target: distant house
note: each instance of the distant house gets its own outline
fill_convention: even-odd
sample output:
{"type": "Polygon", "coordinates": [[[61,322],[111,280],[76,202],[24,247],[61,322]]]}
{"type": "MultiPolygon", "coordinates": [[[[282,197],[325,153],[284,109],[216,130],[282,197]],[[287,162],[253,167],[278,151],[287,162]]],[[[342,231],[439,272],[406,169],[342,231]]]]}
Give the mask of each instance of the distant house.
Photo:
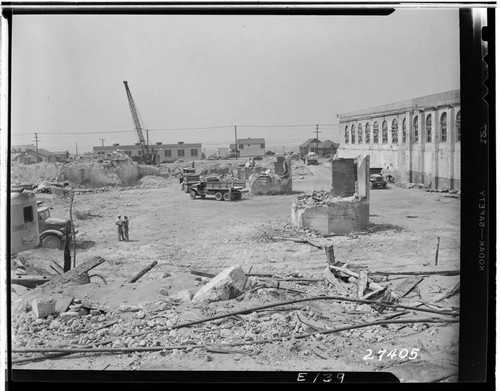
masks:
{"type": "Polygon", "coordinates": [[[51,152],[44,149],[37,149],[39,151],[28,149],[23,152],[14,153],[11,157],[12,162],[17,162],[23,164],[33,164],[37,162],[54,162],[58,161],[56,154],[51,152]]]}
{"type": "Polygon", "coordinates": [[[237,150],[240,157],[248,157],[265,156],[265,138],[248,138],[246,139],[238,139],[237,142],[238,142],[237,149],[235,144],[230,144],[230,150],[233,152],[237,150]]]}
{"type": "Polygon", "coordinates": [[[325,156],[330,155],[332,156],[336,154],[337,150],[340,145],[339,143],[336,143],[330,140],[326,140],[322,142],[318,145],[319,151],[319,155],[324,157],[325,156]]]}
{"type": "Polygon", "coordinates": [[[67,161],[69,156],[69,152],[61,153],[54,153],[44,149],[39,148],[37,152],[35,145],[16,145],[11,147],[11,161],[23,164],[33,164],[37,162],[62,162],[67,161]]]}
{"type": "Polygon", "coordinates": [[[340,144],[332,141],[328,140],[323,141],[323,142],[316,138],[311,138],[299,146],[299,154],[305,155],[310,152],[314,152],[323,157],[327,155],[334,155],[336,152],[340,144]]]}
{"type": "Polygon", "coordinates": [[[318,149],[321,142],[319,139],[315,138],[311,138],[306,141],[303,144],[299,145],[299,153],[303,155],[305,155],[310,152],[318,153],[318,149]]]}

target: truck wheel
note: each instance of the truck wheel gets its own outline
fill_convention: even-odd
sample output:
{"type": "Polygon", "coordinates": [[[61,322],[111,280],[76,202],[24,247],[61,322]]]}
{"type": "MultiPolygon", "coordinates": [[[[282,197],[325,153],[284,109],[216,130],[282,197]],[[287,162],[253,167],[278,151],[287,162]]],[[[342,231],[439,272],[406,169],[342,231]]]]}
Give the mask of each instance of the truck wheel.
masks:
{"type": "Polygon", "coordinates": [[[203,194],[204,195],[200,195],[201,198],[203,199],[207,196],[203,194]]]}
{"type": "Polygon", "coordinates": [[[223,196],[221,192],[217,192],[216,194],[215,192],[215,199],[219,201],[221,201],[223,198],[223,196]]]}
{"type": "Polygon", "coordinates": [[[234,196],[235,199],[238,200],[242,198],[242,193],[238,191],[238,192],[235,193],[234,196]]]}
{"type": "Polygon", "coordinates": [[[194,191],[190,191],[190,195],[191,199],[195,200],[196,198],[196,192],[194,191]]]}
{"type": "Polygon", "coordinates": [[[226,201],[231,201],[231,197],[232,198],[229,192],[227,192],[223,194],[223,199],[226,201]]]}
{"type": "Polygon", "coordinates": [[[51,235],[47,235],[42,241],[42,247],[45,248],[55,249],[59,249],[61,245],[61,241],[58,237],[51,235]]]}

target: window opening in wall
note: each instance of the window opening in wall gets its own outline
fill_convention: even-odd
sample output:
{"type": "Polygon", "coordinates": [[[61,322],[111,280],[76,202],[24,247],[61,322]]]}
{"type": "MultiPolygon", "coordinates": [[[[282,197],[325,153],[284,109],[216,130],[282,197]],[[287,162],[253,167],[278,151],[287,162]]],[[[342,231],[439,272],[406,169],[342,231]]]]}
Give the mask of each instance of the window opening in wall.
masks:
{"type": "Polygon", "coordinates": [[[405,145],[407,140],[406,121],[406,118],[404,118],[402,124],[402,141],[405,145]]]}
{"type": "Polygon", "coordinates": [[[456,132],[457,142],[460,142],[461,140],[461,113],[462,112],[458,111],[456,117],[456,132]]]}
{"type": "Polygon", "coordinates": [[[186,152],[182,149],[179,149],[178,152],[178,157],[184,157],[184,152],[186,152]]]}
{"type": "Polygon", "coordinates": [[[373,127],[373,143],[378,144],[379,142],[379,130],[378,123],[376,122],[374,122],[373,127]]]}
{"type": "Polygon", "coordinates": [[[396,119],[395,118],[392,122],[391,130],[392,132],[392,143],[394,144],[398,144],[398,123],[396,119]]]}
{"type": "Polygon", "coordinates": [[[359,124],[358,125],[358,144],[362,144],[363,142],[363,136],[362,127],[361,123],[359,124]]]}
{"type": "Polygon", "coordinates": [[[197,154],[198,150],[196,149],[191,149],[191,156],[198,156],[198,152],[197,154]]]}
{"type": "Polygon", "coordinates": [[[24,223],[28,223],[33,221],[33,206],[23,207],[24,223]]]}
{"type": "Polygon", "coordinates": [[[165,150],[164,153],[165,153],[165,157],[170,157],[171,155],[171,150],[165,150]]]}
{"type": "Polygon", "coordinates": [[[441,116],[440,124],[441,128],[441,142],[446,142],[447,140],[447,114],[445,113],[444,112],[441,116]]]}
{"type": "Polygon", "coordinates": [[[419,140],[418,120],[418,116],[415,116],[413,122],[414,138],[414,142],[418,142],[419,140]]]}
{"type": "Polygon", "coordinates": [[[426,141],[428,142],[432,142],[432,117],[430,113],[426,118],[425,127],[426,125],[426,141]]]}
{"type": "Polygon", "coordinates": [[[383,121],[382,128],[382,143],[384,143],[384,144],[388,142],[388,133],[387,122],[385,121],[383,121]]]}
{"type": "Polygon", "coordinates": [[[349,144],[349,134],[348,127],[346,124],[345,131],[345,135],[344,133],[345,140],[345,144],[349,144]]]}
{"type": "Polygon", "coordinates": [[[365,128],[365,143],[368,144],[370,143],[370,127],[369,123],[366,123],[365,128]]]}
{"type": "Polygon", "coordinates": [[[355,128],[353,124],[351,127],[351,143],[354,144],[355,144],[355,128]]]}

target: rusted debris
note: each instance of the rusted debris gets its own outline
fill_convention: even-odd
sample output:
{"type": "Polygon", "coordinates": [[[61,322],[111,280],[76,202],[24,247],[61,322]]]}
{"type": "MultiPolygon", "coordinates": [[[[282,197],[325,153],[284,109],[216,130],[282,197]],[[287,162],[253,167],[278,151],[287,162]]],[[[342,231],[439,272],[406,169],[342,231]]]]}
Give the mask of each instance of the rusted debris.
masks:
{"type": "Polygon", "coordinates": [[[439,247],[440,241],[440,237],[437,237],[437,245],[435,255],[435,266],[439,265],[438,264],[439,247]]]}
{"type": "MultiPolygon", "coordinates": [[[[345,265],[341,267],[333,266],[332,265],[328,267],[338,272],[344,273],[345,275],[354,277],[355,278],[359,278],[359,274],[348,269],[345,265]]],[[[373,291],[381,291],[386,289],[387,288],[383,286],[378,284],[369,279],[368,280],[368,288],[373,291]]]]}
{"type": "Polygon", "coordinates": [[[29,288],[34,288],[40,285],[48,283],[52,278],[52,276],[40,276],[22,275],[24,276],[19,276],[11,277],[11,284],[21,285],[26,287],[29,288]]]}
{"type": "Polygon", "coordinates": [[[155,261],[151,263],[151,264],[144,268],[132,278],[127,282],[132,283],[138,282],[137,281],[154,267],[156,266],[158,262],[156,261],[155,261]]]}
{"type": "Polygon", "coordinates": [[[385,276],[394,275],[420,275],[424,276],[429,275],[436,275],[451,276],[460,275],[460,270],[443,270],[441,271],[434,270],[430,271],[409,271],[405,272],[395,271],[370,271],[370,274],[387,275],[385,276]]]}
{"type": "Polygon", "coordinates": [[[65,271],[63,267],[60,266],[56,261],[52,260],[51,259],[50,267],[59,275],[65,274],[64,273],[65,271]]]}

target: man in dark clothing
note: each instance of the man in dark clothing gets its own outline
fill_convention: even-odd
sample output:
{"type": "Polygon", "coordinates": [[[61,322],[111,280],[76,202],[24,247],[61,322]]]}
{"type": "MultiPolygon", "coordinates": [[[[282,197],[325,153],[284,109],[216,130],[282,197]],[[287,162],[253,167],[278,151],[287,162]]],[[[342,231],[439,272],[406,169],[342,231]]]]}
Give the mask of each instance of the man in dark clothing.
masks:
{"type": "Polygon", "coordinates": [[[119,215],[116,221],[117,229],[118,227],[118,237],[119,241],[125,241],[125,239],[123,231],[123,223],[121,219],[121,216],[119,215]]]}
{"type": "Polygon", "coordinates": [[[123,226],[123,230],[124,238],[126,241],[129,241],[129,237],[128,233],[129,229],[129,220],[127,216],[124,216],[124,218],[122,222],[123,226]]]}

